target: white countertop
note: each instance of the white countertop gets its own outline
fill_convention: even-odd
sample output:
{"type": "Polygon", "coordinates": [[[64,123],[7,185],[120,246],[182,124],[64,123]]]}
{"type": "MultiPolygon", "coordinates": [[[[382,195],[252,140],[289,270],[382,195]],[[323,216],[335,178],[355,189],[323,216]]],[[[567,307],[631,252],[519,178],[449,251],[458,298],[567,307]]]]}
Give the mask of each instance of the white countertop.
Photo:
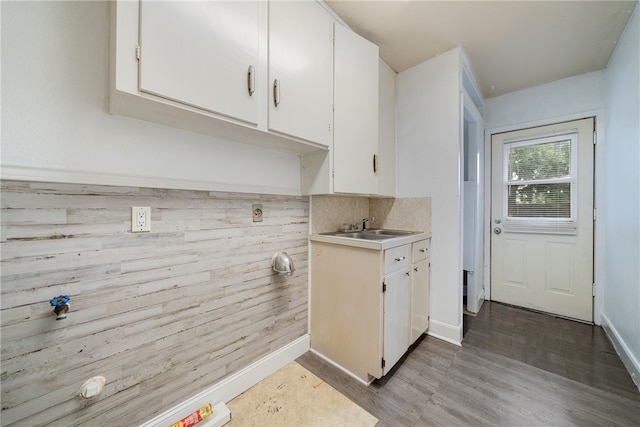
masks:
{"type": "Polygon", "coordinates": [[[431,238],[431,233],[415,233],[417,234],[402,235],[382,240],[376,240],[362,239],[350,237],[344,237],[321,234],[313,234],[309,235],[309,240],[314,241],[363,248],[377,250],[383,250],[411,243],[429,238],[431,238]]]}

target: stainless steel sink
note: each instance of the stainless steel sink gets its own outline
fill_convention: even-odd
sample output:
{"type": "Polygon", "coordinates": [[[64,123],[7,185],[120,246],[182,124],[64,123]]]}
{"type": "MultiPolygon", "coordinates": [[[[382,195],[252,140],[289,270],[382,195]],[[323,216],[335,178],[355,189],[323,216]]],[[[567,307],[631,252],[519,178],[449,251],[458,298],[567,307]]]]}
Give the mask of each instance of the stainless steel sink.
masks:
{"type": "Polygon", "coordinates": [[[401,230],[385,229],[371,229],[369,230],[364,230],[363,233],[374,234],[380,234],[398,236],[416,234],[419,232],[401,230]]]}
{"type": "Polygon", "coordinates": [[[370,233],[366,232],[335,232],[321,233],[321,235],[326,235],[338,237],[354,238],[358,239],[375,240],[383,240],[393,238],[398,236],[391,235],[387,235],[378,233],[370,233]]]}
{"type": "Polygon", "coordinates": [[[333,232],[321,233],[321,235],[326,235],[340,237],[352,238],[370,240],[384,240],[419,233],[413,231],[378,229],[373,230],[368,230],[353,232],[345,232],[341,231],[333,232]]]}

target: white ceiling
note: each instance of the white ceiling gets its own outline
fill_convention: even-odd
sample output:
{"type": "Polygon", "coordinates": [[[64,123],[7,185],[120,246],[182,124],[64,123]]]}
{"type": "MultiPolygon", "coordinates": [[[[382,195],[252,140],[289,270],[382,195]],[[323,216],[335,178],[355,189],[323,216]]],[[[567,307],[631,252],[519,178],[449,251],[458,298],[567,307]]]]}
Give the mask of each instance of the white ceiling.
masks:
{"type": "Polygon", "coordinates": [[[397,73],[461,45],[465,50],[482,95],[487,98],[577,75],[605,68],[609,58],[637,3],[633,1],[504,1],[346,0],[325,0],[327,4],[355,31],[379,46],[381,56],[397,73]]]}

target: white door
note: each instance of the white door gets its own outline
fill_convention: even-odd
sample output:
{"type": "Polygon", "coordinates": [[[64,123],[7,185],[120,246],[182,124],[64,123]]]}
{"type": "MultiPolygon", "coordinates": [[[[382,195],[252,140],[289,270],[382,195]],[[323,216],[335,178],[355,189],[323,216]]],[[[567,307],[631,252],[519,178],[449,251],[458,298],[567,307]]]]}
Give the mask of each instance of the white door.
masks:
{"type": "Polygon", "coordinates": [[[593,143],[594,121],[590,118],[581,120],[493,135],[492,140],[491,291],[492,299],[498,301],[590,322],[592,321],[593,245],[593,143]]]}

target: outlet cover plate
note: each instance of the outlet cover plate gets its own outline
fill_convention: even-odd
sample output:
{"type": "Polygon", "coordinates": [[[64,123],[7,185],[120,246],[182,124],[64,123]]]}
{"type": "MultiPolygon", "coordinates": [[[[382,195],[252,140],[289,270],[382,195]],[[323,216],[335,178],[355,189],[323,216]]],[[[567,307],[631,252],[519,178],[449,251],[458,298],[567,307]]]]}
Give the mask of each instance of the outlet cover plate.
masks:
{"type": "Polygon", "coordinates": [[[131,230],[133,233],[138,232],[147,232],[151,231],[151,220],[150,207],[132,207],[131,230]]]}

